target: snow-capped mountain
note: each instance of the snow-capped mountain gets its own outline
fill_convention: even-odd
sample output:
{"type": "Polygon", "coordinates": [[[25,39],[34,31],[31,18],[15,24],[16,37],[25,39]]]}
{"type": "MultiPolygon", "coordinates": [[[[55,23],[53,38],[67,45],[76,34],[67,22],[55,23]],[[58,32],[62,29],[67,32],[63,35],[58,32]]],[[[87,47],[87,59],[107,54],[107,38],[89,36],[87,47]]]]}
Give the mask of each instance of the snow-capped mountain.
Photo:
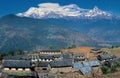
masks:
{"type": "Polygon", "coordinates": [[[91,10],[90,10],[84,14],[82,14],[86,17],[92,17],[90,18],[97,17],[104,17],[105,18],[110,17],[108,18],[112,17],[112,14],[101,10],[96,6],[91,10]]]}
{"type": "Polygon", "coordinates": [[[84,9],[79,7],[75,4],[66,5],[64,6],[60,6],[59,4],[55,3],[41,3],[43,4],[39,4],[38,7],[32,7],[25,12],[21,13],[18,13],[17,16],[26,17],[41,19],[42,18],[57,18],[72,17],[87,18],[94,18],[98,17],[111,18],[112,16],[112,14],[108,12],[100,10],[99,8],[95,6],[93,9],[84,9]]]}

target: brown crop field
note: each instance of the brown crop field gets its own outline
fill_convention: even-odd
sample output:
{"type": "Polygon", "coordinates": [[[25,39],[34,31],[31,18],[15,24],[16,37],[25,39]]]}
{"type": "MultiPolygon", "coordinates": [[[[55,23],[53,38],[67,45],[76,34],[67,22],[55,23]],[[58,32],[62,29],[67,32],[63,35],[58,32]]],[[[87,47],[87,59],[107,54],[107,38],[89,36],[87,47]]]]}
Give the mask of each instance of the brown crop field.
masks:
{"type": "Polygon", "coordinates": [[[84,53],[87,58],[88,58],[95,56],[89,52],[91,51],[92,47],[77,47],[79,48],[67,49],[62,50],[62,52],[67,52],[80,53],[84,53]]]}

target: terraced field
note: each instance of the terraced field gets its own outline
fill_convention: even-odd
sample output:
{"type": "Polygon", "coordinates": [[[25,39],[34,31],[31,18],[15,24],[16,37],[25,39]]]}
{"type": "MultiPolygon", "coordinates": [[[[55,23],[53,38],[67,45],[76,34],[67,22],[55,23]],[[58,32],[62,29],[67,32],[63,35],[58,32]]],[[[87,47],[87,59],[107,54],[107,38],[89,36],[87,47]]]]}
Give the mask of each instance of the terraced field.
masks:
{"type": "Polygon", "coordinates": [[[120,57],[120,47],[116,48],[110,49],[111,52],[118,57],[120,57]]]}

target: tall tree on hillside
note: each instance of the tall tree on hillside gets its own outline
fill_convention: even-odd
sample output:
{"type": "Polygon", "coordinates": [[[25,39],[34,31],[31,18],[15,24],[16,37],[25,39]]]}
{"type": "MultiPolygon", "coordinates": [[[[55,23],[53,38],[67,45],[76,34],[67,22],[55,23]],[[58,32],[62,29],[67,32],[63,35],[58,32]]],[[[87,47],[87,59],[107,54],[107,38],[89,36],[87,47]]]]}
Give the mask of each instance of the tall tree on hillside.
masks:
{"type": "Polygon", "coordinates": [[[52,45],[49,45],[49,49],[53,50],[54,49],[56,48],[52,45]]]}

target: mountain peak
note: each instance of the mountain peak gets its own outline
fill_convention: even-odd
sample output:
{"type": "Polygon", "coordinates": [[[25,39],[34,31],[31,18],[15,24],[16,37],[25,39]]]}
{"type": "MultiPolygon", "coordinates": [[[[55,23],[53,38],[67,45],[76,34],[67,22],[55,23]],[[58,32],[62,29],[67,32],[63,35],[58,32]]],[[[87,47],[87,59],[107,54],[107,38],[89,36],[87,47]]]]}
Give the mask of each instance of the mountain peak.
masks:
{"type": "Polygon", "coordinates": [[[85,17],[92,18],[99,18],[97,17],[102,18],[111,18],[113,15],[111,13],[104,11],[103,11],[96,6],[91,10],[89,10],[89,11],[85,13],[85,17]]]}
{"type": "Polygon", "coordinates": [[[96,6],[94,6],[93,10],[101,10],[96,6]]]}

